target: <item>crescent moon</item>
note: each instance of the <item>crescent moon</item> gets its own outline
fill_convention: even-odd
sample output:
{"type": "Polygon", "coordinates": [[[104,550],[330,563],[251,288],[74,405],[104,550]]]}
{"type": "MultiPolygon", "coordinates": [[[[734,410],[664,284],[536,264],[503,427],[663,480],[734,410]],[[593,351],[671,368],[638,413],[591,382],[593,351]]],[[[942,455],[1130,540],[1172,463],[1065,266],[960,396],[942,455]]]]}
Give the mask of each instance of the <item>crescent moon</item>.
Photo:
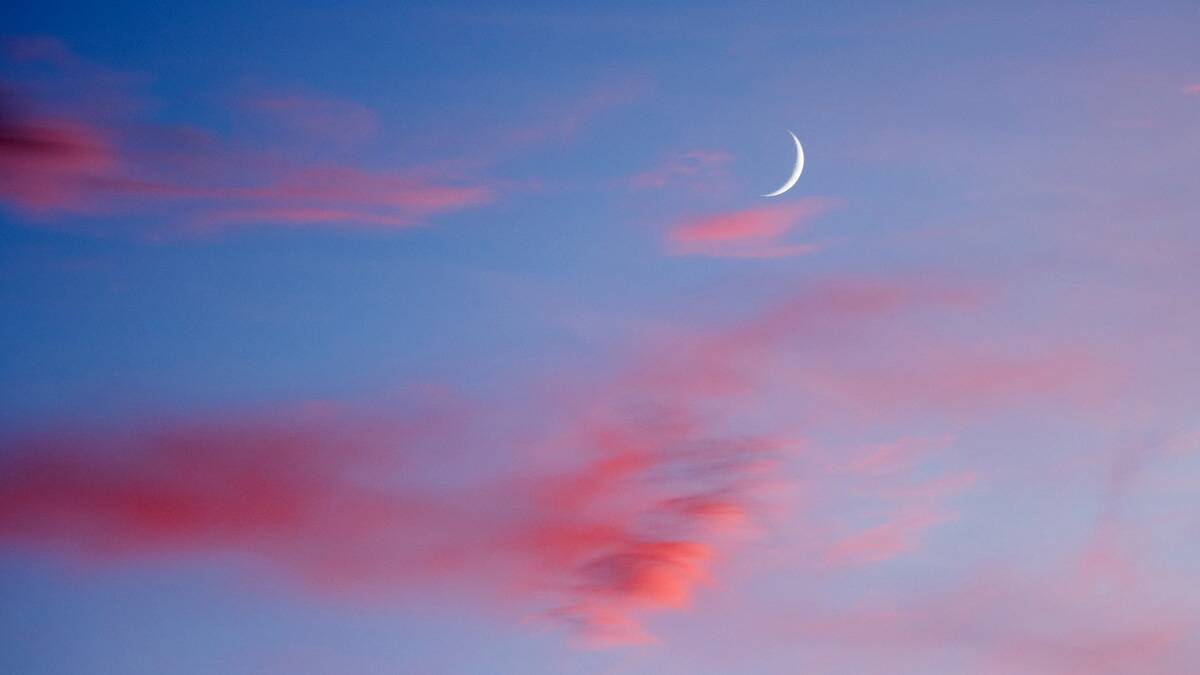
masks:
{"type": "Polygon", "coordinates": [[[796,161],[792,173],[785,183],[778,189],[773,192],[762,195],[764,197],[773,197],[781,195],[793,187],[798,180],[802,172],[804,165],[804,152],[800,142],[794,133],[789,130],[788,132],[791,136],[795,144],[796,150],[796,161]]]}

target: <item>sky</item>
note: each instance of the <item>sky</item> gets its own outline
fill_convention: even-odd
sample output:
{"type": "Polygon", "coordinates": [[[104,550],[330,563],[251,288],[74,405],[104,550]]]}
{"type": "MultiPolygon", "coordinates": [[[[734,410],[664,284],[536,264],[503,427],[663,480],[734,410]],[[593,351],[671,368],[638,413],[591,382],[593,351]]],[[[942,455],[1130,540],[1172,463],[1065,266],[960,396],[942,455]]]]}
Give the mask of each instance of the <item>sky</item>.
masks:
{"type": "Polygon", "coordinates": [[[536,3],[46,2],[0,7],[0,671],[33,675],[853,674],[1180,675],[1200,670],[1200,302],[1200,45],[1196,2],[536,3]],[[770,199],[795,162],[789,129],[802,141],[807,163],[794,188],[770,199]]]}

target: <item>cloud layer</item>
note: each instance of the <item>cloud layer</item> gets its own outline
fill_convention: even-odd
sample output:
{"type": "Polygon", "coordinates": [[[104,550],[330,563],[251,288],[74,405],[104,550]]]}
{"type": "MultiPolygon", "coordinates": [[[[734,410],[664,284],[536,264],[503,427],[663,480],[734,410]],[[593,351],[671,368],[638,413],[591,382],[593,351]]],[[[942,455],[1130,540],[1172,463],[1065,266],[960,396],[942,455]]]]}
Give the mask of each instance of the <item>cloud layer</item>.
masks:
{"type": "Polygon", "coordinates": [[[0,200],[34,222],[99,214],[123,214],[146,218],[151,234],[206,233],[247,226],[372,229],[397,229],[422,225],[429,217],[484,205],[496,199],[497,188],[471,177],[425,167],[381,168],[376,164],[352,159],[354,147],[379,134],[379,121],[372,111],[355,103],[305,94],[262,92],[247,97],[228,111],[248,124],[274,127],[278,132],[262,135],[274,142],[269,148],[232,134],[221,136],[196,128],[158,124],[147,118],[144,105],[128,81],[82,61],[60,42],[46,38],[14,41],[8,50],[16,71],[37,65],[32,86],[6,85],[0,92],[0,200]]]}
{"type": "Polygon", "coordinates": [[[762,258],[787,257],[815,251],[817,246],[786,241],[785,237],[793,230],[829,209],[831,205],[828,200],[816,198],[803,198],[784,204],[759,207],[684,220],[672,226],[667,235],[668,250],[675,255],[693,255],[717,257],[762,258]]]}
{"type": "MultiPolygon", "coordinates": [[[[653,640],[638,618],[646,611],[689,606],[698,588],[715,580],[716,567],[747,537],[766,528],[775,496],[794,482],[812,483],[804,554],[816,565],[849,569],[902,556],[919,546],[924,531],[955,519],[949,503],[975,484],[971,471],[929,473],[922,444],[875,448],[847,462],[804,441],[805,429],[753,421],[761,407],[781,400],[800,411],[831,404],[821,391],[777,376],[823,363],[848,336],[886,331],[852,353],[886,355],[895,345],[883,336],[914,310],[966,312],[977,302],[957,289],[910,283],[833,282],[812,287],[729,327],[680,333],[661,349],[647,345],[604,381],[563,379],[545,396],[459,411],[406,406],[360,408],[328,404],[100,429],[69,429],[9,438],[0,483],[0,534],[5,541],[96,563],[181,555],[243,554],[315,591],[341,593],[406,593],[436,582],[566,622],[589,644],[629,644],[653,640]],[[847,498],[879,516],[857,524],[840,522],[847,498]],[[513,434],[511,419],[536,420],[536,425],[513,434]],[[493,465],[498,456],[507,468],[481,472],[465,467],[493,465]],[[803,460],[811,473],[799,476],[787,467],[803,460]],[[486,446],[466,441],[476,431],[486,446]]],[[[1026,388],[1057,389],[1070,383],[1056,379],[1003,387],[953,387],[952,395],[963,408],[978,412],[1024,396],[1026,388]]],[[[1026,381],[1024,364],[973,355],[944,365],[968,372],[985,367],[990,381],[1026,381]]],[[[940,387],[941,369],[890,385],[889,394],[905,398],[940,387]]],[[[833,405],[875,407],[874,397],[853,388],[833,405]]],[[[842,374],[866,386],[876,376],[851,370],[842,374]]]]}

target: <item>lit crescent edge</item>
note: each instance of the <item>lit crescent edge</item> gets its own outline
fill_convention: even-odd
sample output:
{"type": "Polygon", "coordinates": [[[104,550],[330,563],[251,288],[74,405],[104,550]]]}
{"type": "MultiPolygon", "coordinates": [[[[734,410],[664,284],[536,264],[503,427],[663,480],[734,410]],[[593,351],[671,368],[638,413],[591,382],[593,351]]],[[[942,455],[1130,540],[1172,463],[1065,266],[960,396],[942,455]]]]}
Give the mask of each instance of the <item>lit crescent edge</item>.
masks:
{"type": "Polygon", "coordinates": [[[795,185],[801,175],[804,165],[804,154],[802,146],[795,134],[789,130],[788,132],[791,136],[796,146],[797,158],[792,174],[784,184],[780,188],[773,192],[761,196],[765,197],[773,197],[781,195],[795,185]]]}

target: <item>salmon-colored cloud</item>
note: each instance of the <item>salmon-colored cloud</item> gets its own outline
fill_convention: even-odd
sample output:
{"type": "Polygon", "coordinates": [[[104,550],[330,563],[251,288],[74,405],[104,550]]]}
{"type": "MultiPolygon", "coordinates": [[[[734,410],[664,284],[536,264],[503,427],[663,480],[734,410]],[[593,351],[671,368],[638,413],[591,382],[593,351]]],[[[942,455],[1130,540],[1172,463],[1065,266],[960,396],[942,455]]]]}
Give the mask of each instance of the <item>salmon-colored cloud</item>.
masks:
{"type": "Polygon", "coordinates": [[[44,35],[29,35],[31,36],[11,37],[4,41],[4,52],[10,58],[19,62],[35,62],[39,61],[60,64],[66,64],[77,61],[77,57],[63,41],[52,36],[44,35]]]}
{"type": "Polygon", "coordinates": [[[419,226],[429,215],[486,204],[494,198],[494,191],[489,187],[477,185],[458,186],[434,183],[419,174],[368,171],[353,167],[330,165],[322,166],[314,165],[280,175],[275,183],[254,188],[220,188],[202,193],[205,197],[222,204],[194,215],[191,220],[194,231],[213,231],[244,225],[348,225],[389,229],[419,226]]]}
{"type": "Polygon", "coordinates": [[[48,63],[52,88],[60,93],[51,99],[28,95],[11,86],[0,91],[0,201],[37,222],[79,214],[118,213],[156,222],[143,228],[156,235],[218,231],[247,226],[395,229],[419,226],[435,215],[481,206],[495,200],[497,188],[463,174],[418,167],[380,168],[346,158],[328,159],[327,144],[347,145],[378,133],[378,121],[373,112],[354,103],[310,95],[252,95],[235,113],[268,116],[274,125],[292,133],[267,133],[253,142],[234,134],[223,137],[198,129],[159,126],[147,120],[126,80],[88,66],[56,40],[23,40],[9,45],[12,57],[48,63]],[[101,110],[93,109],[96,100],[105,102],[101,110]],[[262,138],[274,146],[262,148],[262,138]]]}
{"type": "Polygon", "coordinates": [[[867,493],[887,510],[880,521],[838,536],[829,544],[824,553],[824,564],[836,567],[842,567],[884,562],[897,558],[918,548],[922,535],[934,527],[956,520],[956,515],[950,508],[947,502],[971,489],[978,478],[973,470],[947,474],[912,486],[894,486],[885,482],[874,484],[867,493]]]}
{"type": "Polygon", "coordinates": [[[28,211],[41,212],[52,210],[83,210],[87,208],[85,193],[89,179],[116,171],[119,165],[115,150],[99,129],[68,120],[44,117],[30,117],[20,118],[13,114],[9,101],[0,98],[0,198],[28,211]]]}
{"type": "Polygon", "coordinates": [[[648,80],[638,78],[607,82],[595,85],[569,101],[547,106],[534,115],[538,120],[502,134],[505,143],[511,146],[519,146],[528,144],[570,140],[578,135],[582,129],[603,113],[628,105],[645,95],[650,87],[648,80]]]}
{"type": "Polygon", "coordinates": [[[767,258],[792,256],[817,250],[814,245],[791,243],[784,240],[785,236],[800,225],[828,210],[832,204],[826,199],[806,198],[787,204],[761,207],[686,220],[673,226],[667,234],[668,251],[675,255],[695,255],[721,257],[767,258]]]}
{"type": "Polygon", "coordinates": [[[351,101],[309,94],[286,93],[252,95],[244,103],[249,109],[261,113],[270,121],[280,124],[290,130],[318,140],[328,140],[345,144],[367,140],[378,133],[380,125],[378,117],[373,110],[351,101]]]}
{"type": "Polygon", "coordinates": [[[713,180],[718,180],[725,175],[725,169],[732,158],[728,153],[700,150],[692,150],[670,158],[656,166],[629,179],[629,185],[634,189],[640,190],[651,189],[660,189],[678,181],[687,181],[693,183],[705,183],[707,188],[711,189],[713,180]]]}
{"type": "Polygon", "coordinates": [[[884,523],[870,527],[843,538],[833,544],[826,553],[826,562],[832,565],[865,564],[890,560],[914,548],[922,531],[946,521],[945,517],[936,513],[915,511],[898,513],[890,516],[884,523]]]}
{"type": "MultiPolygon", "coordinates": [[[[1150,578],[1136,578],[1131,586],[1117,587],[1084,574],[1079,560],[1070,560],[1055,565],[1051,571],[1035,574],[1004,570],[982,571],[933,591],[878,598],[834,611],[806,610],[789,622],[788,640],[851,652],[859,673],[892,673],[897,660],[921,662],[955,655],[961,667],[972,672],[1042,675],[1077,674],[1117,675],[1130,672],[1187,673],[1196,655],[1187,638],[1197,629],[1196,617],[1178,602],[1156,597],[1150,578]]],[[[836,660],[843,665],[849,661],[844,655],[836,660]]]]}
{"type": "MultiPolygon", "coordinates": [[[[645,612],[688,607],[741,540],[763,529],[776,491],[794,480],[782,468],[805,450],[790,413],[767,425],[755,415],[782,402],[793,412],[816,398],[805,380],[772,382],[788,361],[812,359],[857,335],[861,351],[889,350],[888,330],[904,323],[907,310],[959,312],[965,308],[959,289],[922,283],[844,281],[813,285],[731,326],[683,335],[666,347],[647,343],[600,381],[557,373],[550,391],[449,413],[406,406],[369,410],[323,405],[101,429],[61,425],[54,431],[7,438],[0,456],[0,541],[54,552],[86,562],[232,553],[319,592],[387,596],[443,584],[477,597],[549,616],[577,629],[582,640],[599,646],[653,641],[643,622],[645,612]],[[480,472],[481,459],[506,457],[504,469],[480,472]],[[486,448],[474,449],[470,438],[487,438],[486,448]],[[512,431],[520,418],[534,422],[512,431]]],[[[814,567],[848,568],[885,562],[918,548],[926,530],[953,519],[950,501],[970,488],[975,476],[970,471],[912,473],[925,457],[913,449],[906,459],[879,457],[849,468],[845,462],[818,461],[826,473],[810,476],[806,539],[814,567]],[[847,523],[838,507],[848,500],[880,518],[847,523]]],[[[984,390],[977,405],[1003,406],[1004,401],[984,390]]],[[[977,396],[969,387],[957,396],[977,396]]]]}
{"type": "Polygon", "coordinates": [[[598,415],[568,421],[555,442],[561,466],[524,462],[506,477],[485,478],[459,490],[434,483],[412,483],[413,462],[422,460],[421,447],[449,443],[451,430],[326,409],[277,412],[222,421],[202,420],[128,428],[115,434],[88,430],[43,434],[7,443],[0,487],[0,535],[7,543],[24,542],[93,562],[194,554],[244,553],[314,589],[342,593],[365,589],[384,594],[442,582],[497,598],[515,595],[578,627],[586,641],[607,644],[637,642],[648,638],[631,615],[639,610],[685,606],[697,584],[705,581],[730,524],[749,517],[751,490],[775,445],[772,441],[713,436],[699,420],[670,420],[680,402],[666,402],[646,420],[598,415]]]}
{"type": "Polygon", "coordinates": [[[1101,367],[1087,350],[1079,347],[1057,346],[1028,354],[1015,355],[945,344],[907,344],[899,341],[890,353],[882,353],[867,359],[850,354],[831,354],[826,362],[805,367],[805,376],[817,383],[827,404],[848,413],[876,416],[919,412],[954,416],[986,406],[1014,402],[1074,401],[1081,406],[1103,399],[1113,386],[1115,366],[1101,367]]]}
{"type": "Polygon", "coordinates": [[[494,131],[494,144],[467,156],[434,158],[419,165],[386,166],[354,158],[366,139],[380,140],[387,132],[374,111],[357,103],[310,92],[242,91],[229,112],[234,123],[221,135],[203,129],[155,124],[143,97],[136,93],[138,79],[88,63],[55,38],[41,37],[6,41],[7,55],[15,63],[36,65],[21,87],[3,87],[4,99],[0,103],[0,131],[8,139],[0,148],[0,205],[9,206],[33,224],[81,215],[122,214],[122,226],[153,237],[218,232],[247,227],[395,230],[423,225],[435,216],[479,207],[494,202],[503,186],[478,177],[480,170],[532,145],[570,140],[602,113],[629,103],[646,91],[646,81],[636,79],[593,86],[576,98],[532,114],[536,120],[513,129],[494,131]]]}
{"type": "MultiPolygon", "coordinates": [[[[775,346],[774,338],[730,339],[720,335],[697,339],[697,348],[669,359],[635,358],[610,382],[583,386],[586,394],[528,402],[538,411],[539,426],[515,438],[491,433],[488,451],[512,457],[510,471],[469,481],[462,489],[411,478],[449,470],[427,462],[447,455],[422,449],[461,445],[454,430],[502,422],[489,417],[459,419],[449,425],[425,424],[402,411],[371,415],[323,408],[135,427],[116,432],[85,430],[47,433],[9,442],[2,455],[9,459],[0,475],[0,534],[9,542],[22,541],[90,559],[215,551],[243,552],[315,588],[404,590],[439,580],[502,597],[515,595],[580,629],[585,640],[603,645],[649,640],[636,617],[642,610],[684,606],[711,575],[710,563],[725,554],[729,541],[756,520],[758,486],[769,480],[788,437],[736,429],[729,414],[755,392],[752,386],[693,387],[693,378],[749,383],[775,346]]],[[[801,302],[808,308],[848,312],[832,288],[801,302]]],[[[859,301],[850,314],[877,312],[859,301]]]]}

